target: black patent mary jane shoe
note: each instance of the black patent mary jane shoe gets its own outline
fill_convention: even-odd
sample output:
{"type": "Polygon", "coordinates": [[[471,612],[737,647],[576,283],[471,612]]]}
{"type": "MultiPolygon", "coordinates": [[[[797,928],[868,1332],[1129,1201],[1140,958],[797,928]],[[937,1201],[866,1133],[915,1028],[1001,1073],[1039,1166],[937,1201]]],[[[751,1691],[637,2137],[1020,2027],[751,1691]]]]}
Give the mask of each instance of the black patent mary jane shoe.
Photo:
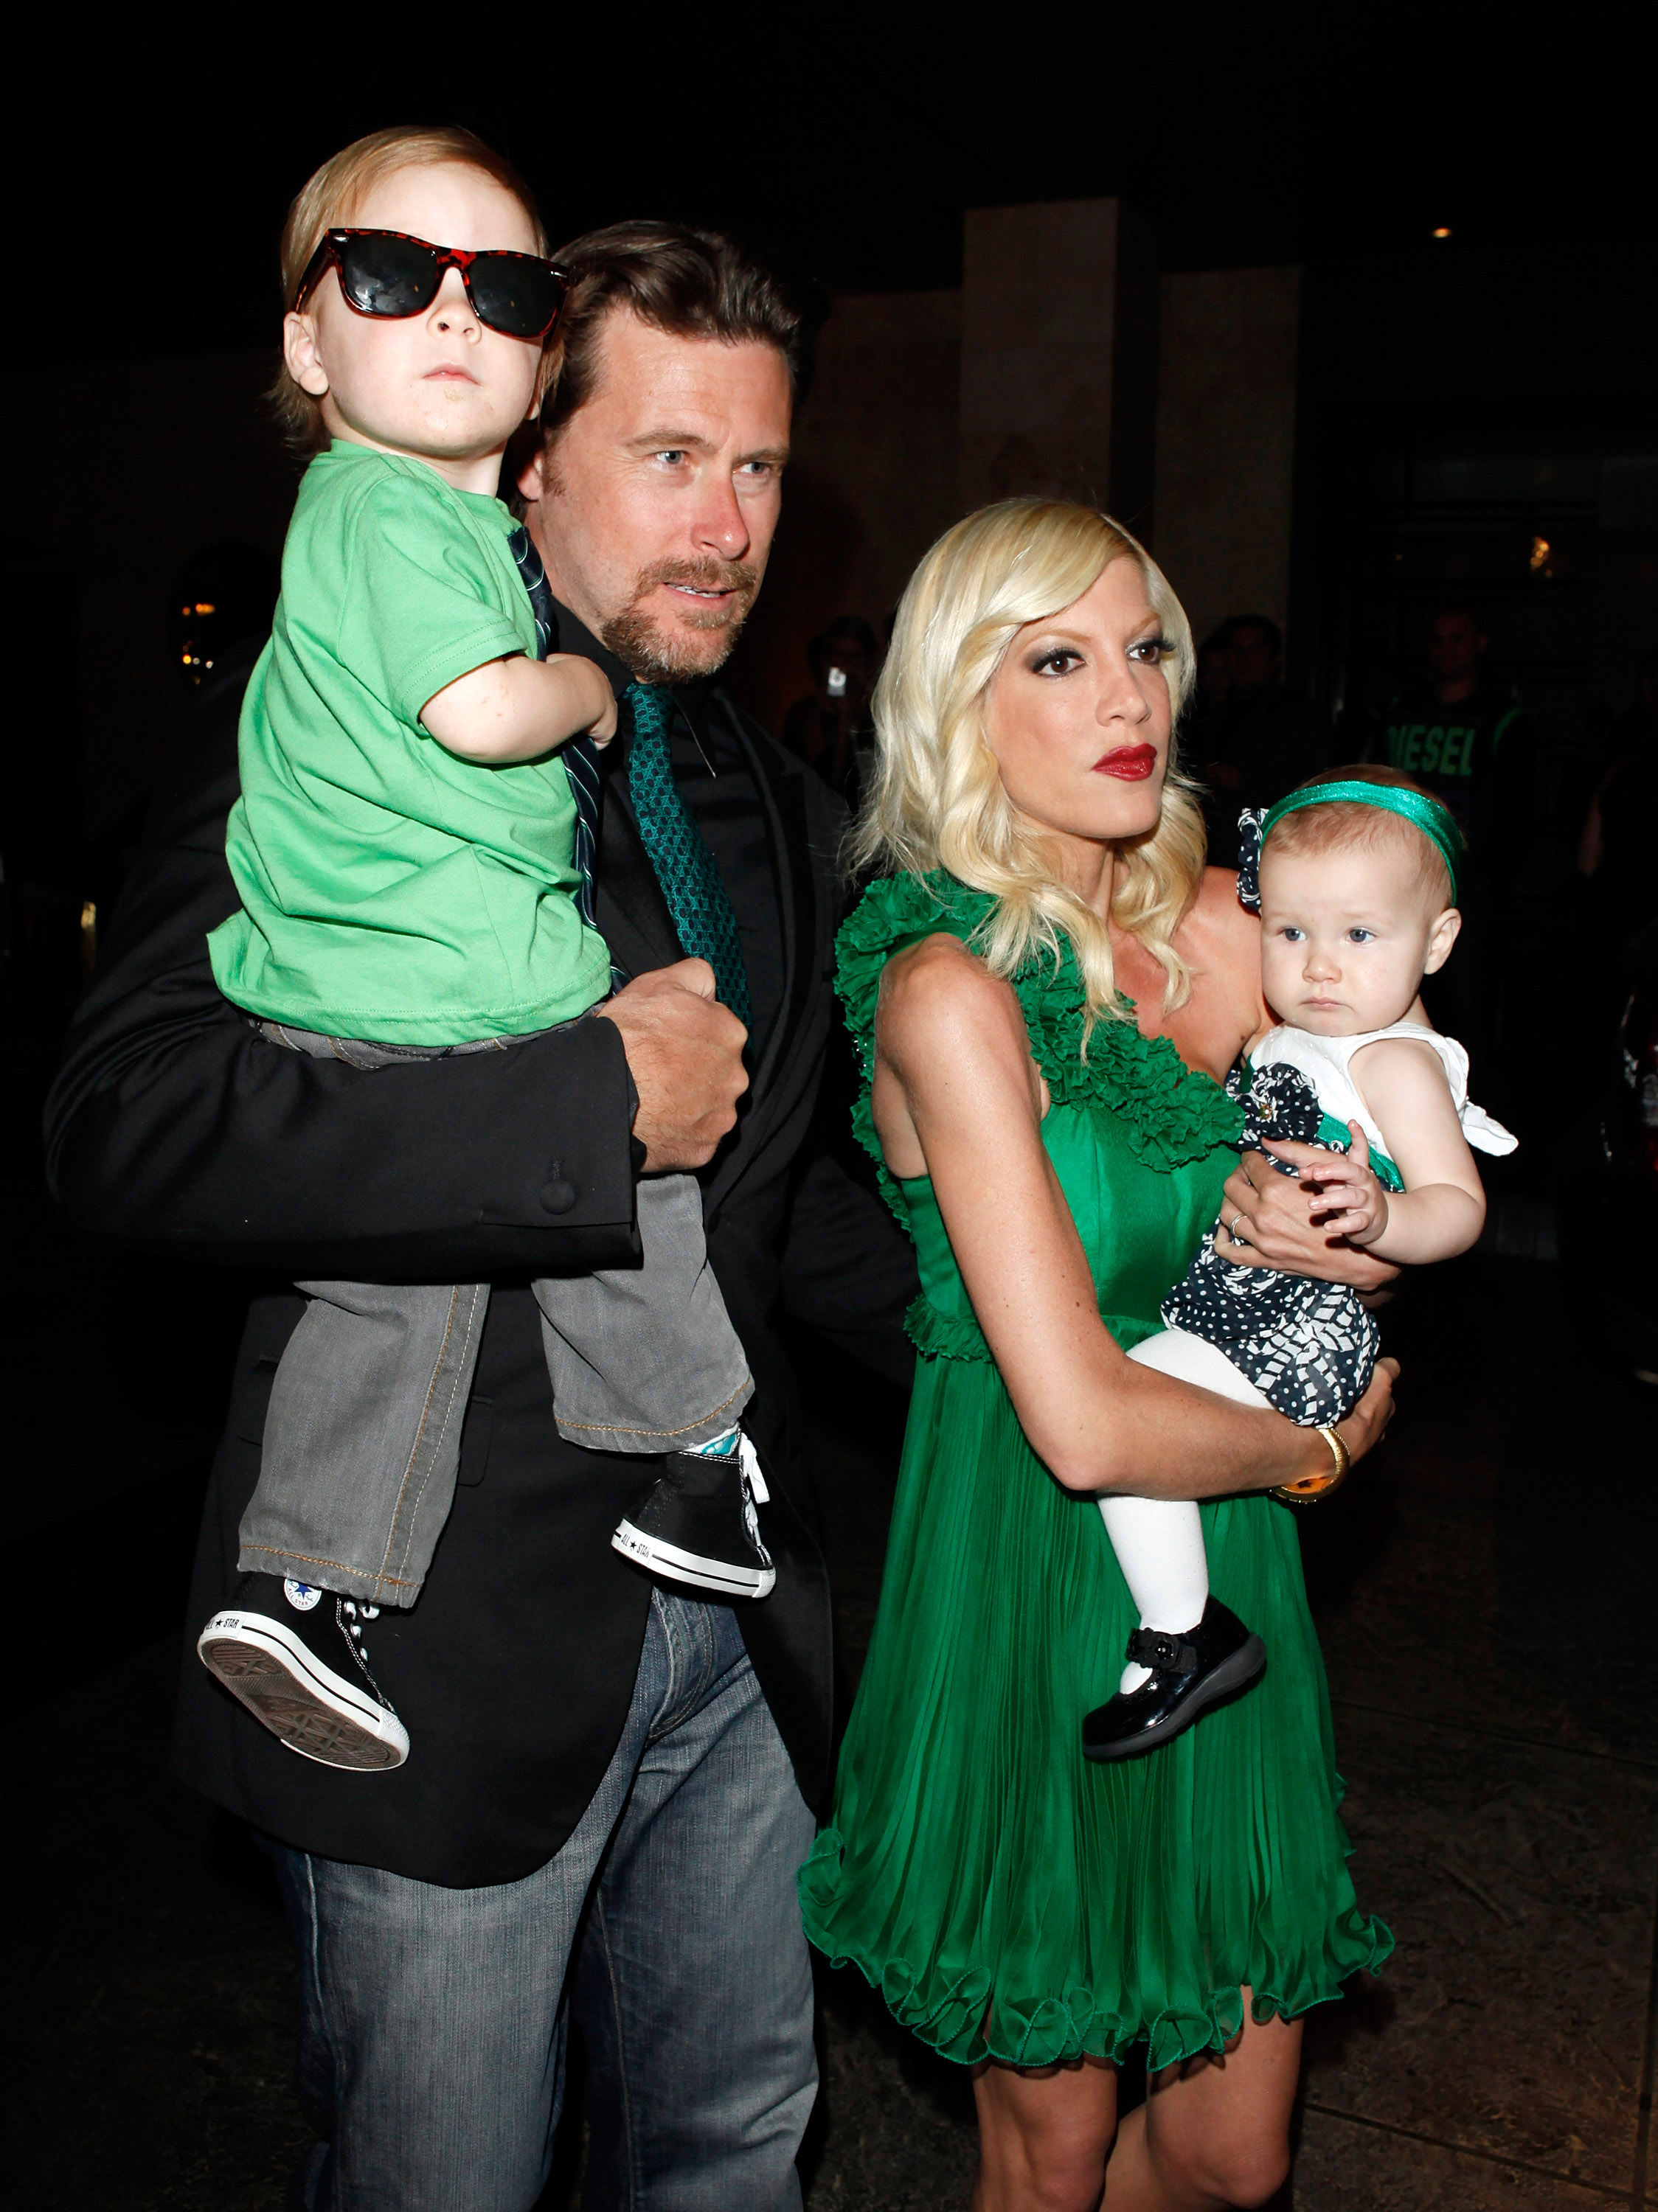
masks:
{"type": "Polygon", "coordinates": [[[1152,1669],[1149,1680],[1131,1693],[1119,1693],[1086,1717],[1082,1729],[1083,1750],[1090,1760],[1108,1761],[1135,1756],[1169,1741],[1212,1706],[1241,1692],[1262,1673],[1266,1657],[1265,1644],[1225,1607],[1210,1596],[1198,1626],[1178,1637],[1139,1628],[1129,1639],[1127,1656],[1132,1662],[1152,1669]]]}

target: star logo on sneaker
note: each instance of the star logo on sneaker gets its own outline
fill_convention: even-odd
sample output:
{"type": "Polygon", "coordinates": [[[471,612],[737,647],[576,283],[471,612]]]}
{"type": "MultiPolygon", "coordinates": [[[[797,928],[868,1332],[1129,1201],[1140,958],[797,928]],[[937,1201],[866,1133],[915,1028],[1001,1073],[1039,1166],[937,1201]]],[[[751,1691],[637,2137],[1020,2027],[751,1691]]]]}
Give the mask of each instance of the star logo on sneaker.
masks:
{"type": "Polygon", "coordinates": [[[324,1593],[320,1589],[291,1578],[285,1578],[283,1583],[284,1595],[288,1603],[295,1609],[302,1612],[310,1612],[320,1603],[324,1593]]]}

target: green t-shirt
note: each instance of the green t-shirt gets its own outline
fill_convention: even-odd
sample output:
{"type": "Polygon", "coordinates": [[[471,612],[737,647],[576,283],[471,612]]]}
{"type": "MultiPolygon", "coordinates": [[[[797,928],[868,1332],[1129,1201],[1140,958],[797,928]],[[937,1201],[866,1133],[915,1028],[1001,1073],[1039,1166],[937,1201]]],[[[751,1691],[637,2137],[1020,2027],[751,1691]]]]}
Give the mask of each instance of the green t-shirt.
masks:
{"type": "Polygon", "coordinates": [[[603,938],[583,925],[573,895],[575,805],[559,757],[491,768],[448,754],[419,724],[422,707],[449,682],[497,657],[539,651],[533,611],[508,543],[514,520],[499,500],[456,490],[422,462],[337,441],[306,470],[288,534],[272,636],[250,679],[239,726],[241,796],[229,816],[226,850],[242,908],[208,937],[215,978],[227,999],[256,1015],[323,1033],[393,1042],[443,1045],[539,1029],[574,1017],[606,994],[611,969],[603,938]]]}

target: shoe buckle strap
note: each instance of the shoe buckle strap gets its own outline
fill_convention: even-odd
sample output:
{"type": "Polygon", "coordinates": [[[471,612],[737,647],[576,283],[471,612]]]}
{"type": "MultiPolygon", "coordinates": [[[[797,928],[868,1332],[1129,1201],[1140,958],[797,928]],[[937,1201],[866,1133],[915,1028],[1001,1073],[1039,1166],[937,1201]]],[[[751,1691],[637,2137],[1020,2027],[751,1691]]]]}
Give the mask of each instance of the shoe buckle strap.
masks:
{"type": "Polygon", "coordinates": [[[1132,1662],[1154,1670],[1183,1675],[1195,1672],[1199,1662],[1196,1646],[1188,1639],[1144,1628],[1137,1629],[1128,1640],[1127,1656],[1132,1662]]]}

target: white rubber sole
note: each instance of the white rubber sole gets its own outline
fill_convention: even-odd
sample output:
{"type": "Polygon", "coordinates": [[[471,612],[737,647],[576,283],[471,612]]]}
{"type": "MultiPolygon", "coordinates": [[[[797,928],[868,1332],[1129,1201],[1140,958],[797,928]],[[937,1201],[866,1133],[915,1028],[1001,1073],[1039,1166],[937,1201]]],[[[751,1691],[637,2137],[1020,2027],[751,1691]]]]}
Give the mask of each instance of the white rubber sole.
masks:
{"type": "Polygon", "coordinates": [[[612,1535],[612,1546],[622,1554],[664,1577],[721,1597],[762,1598],[770,1594],[776,1583],[776,1570],[769,1565],[762,1570],[749,1570],[696,1554],[648,1536],[625,1518],[612,1535]]]}
{"type": "Polygon", "coordinates": [[[215,1615],[198,1639],[198,1655],[210,1672],[291,1752],[344,1771],[379,1771],[401,1765],[410,1753],[408,1733],[397,1716],[343,1677],[326,1668],[282,1622],[256,1613],[227,1610],[215,1615]]]}

